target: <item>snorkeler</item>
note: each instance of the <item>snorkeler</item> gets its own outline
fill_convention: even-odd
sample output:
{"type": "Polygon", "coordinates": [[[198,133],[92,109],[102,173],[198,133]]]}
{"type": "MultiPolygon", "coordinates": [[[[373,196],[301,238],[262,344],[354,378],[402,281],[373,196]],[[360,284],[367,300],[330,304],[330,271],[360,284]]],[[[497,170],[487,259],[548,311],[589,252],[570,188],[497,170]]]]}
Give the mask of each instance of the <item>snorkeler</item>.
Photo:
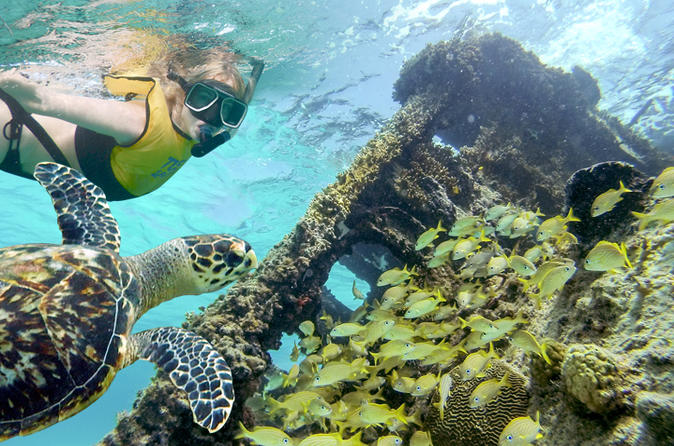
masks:
{"type": "Polygon", "coordinates": [[[162,75],[144,76],[106,75],[103,82],[111,94],[124,97],[125,101],[77,96],[58,92],[30,81],[14,69],[0,73],[0,125],[2,132],[0,139],[0,170],[31,179],[35,164],[44,161],[53,161],[75,168],[104,190],[108,200],[122,200],[144,195],[160,187],[192,156],[202,157],[234,136],[245,117],[249,103],[264,66],[261,60],[249,58],[252,71],[247,83],[233,64],[228,61],[212,66],[201,66],[190,71],[169,64],[162,75]]]}

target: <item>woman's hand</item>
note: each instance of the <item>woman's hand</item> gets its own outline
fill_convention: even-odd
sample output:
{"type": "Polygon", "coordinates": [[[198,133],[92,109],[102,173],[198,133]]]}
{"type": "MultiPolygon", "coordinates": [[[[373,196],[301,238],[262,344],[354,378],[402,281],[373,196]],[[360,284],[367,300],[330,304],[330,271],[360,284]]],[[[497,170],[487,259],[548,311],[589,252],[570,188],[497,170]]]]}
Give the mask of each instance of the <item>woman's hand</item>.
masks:
{"type": "Polygon", "coordinates": [[[0,88],[19,102],[28,113],[39,113],[43,110],[45,95],[45,88],[21,75],[17,69],[0,72],[0,88]]]}

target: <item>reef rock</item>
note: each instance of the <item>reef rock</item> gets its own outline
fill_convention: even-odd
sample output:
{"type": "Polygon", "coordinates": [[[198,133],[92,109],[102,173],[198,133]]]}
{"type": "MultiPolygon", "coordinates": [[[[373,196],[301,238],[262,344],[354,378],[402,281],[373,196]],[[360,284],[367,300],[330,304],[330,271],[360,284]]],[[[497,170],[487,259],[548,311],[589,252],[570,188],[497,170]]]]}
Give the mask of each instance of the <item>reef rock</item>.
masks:
{"type": "MultiPolygon", "coordinates": [[[[396,265],[418,265],[419,279],[456,290],[456,275],[451,266],[429,270],[422,266],[430,254],[413,249],[416,237],[440,219],[447,228],[458,215],[481,212],[493,204],[510,202],[553,215],[565,205],[564,183],[576,170],[605,161],[625,161],[651,176],[674,161],[596,109],[598,92],[589,75],[568,73],[546,66],[515,42],[495,33],[473,39],[448,41],[429,46],[404,65],[394,93],[403,106],[362,149],[348,169],[339,174],[335,182],[316,195],[295,228],[271,249],[255,274],[239,281],[201,314],[189,316],[184,325],[210,341],[223,354],[232,368],[236,398],[231,420],[220,432],[210,435],[192,423],[189,407],[161,372],[102,443],[106,445],[155,444],[189,446],[232,444],[239,418],[255,422],[243,402],[259,388],[263,374],[271,363],[267,350],[279,348],[282,334],[295,332],[301,321],[318,317],[325,296],[322,289],[335,262],[349,255],[353,273],[371,282],[370,301],[384,292],[375,286],[373,267],[380,271],[396,265]],[[164,415],[156,418],[157,407],[162,407],[164,415]],[[357,265],[367,265],[362,275],[357,265]]],[[[624,378],[624,387],[632,391],[618,408],[618,421],[600,422],[574,410],[554,371],[531,389],[530,416],[539,410],[546,433],[537,444],[616,444],[620,432],[638,436],[647,429],[634,412],[632,398],[638,390],[663,393],[672,392],[672,258],[672,231],[655,235],[659,228],[626,241],[631,255],[640,258],[632,274],[601,274],[579,271],[561,294],[538,309],[522,293],[517,281],[502,281],[503,293],[485,305],[490,318],[512,316],[523,307],[530,316],[531,330],[564,343],[599,345],[631,371],[624,378]]],[[[662,411],[644,403],[639,415],[664,436],[668,430],[655,427],[662,411]]],[[[530,373],[529,357],[515,353],[502,356],[526,375],[530,373]]],[[[554,349],[562,356],[564,347],[554,349]]],[[[626,441],[621,444],[648,444],[626,441]]]]}

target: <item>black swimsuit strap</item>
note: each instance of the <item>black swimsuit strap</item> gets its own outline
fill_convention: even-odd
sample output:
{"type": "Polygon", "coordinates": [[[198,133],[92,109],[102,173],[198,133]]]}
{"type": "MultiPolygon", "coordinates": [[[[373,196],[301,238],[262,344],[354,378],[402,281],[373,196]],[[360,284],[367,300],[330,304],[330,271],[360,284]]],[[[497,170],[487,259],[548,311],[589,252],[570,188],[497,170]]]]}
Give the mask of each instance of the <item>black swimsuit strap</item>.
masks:
{"type": "MultiPolygon", "coordinates": [[[[43,146],[55,162],[70,167],[70,165],[60,149],[41,125],[22,107],[20,103],[0,88],[0,99],[6,103],[12,115],[12,120],[16,122],[19,126],[24,125],[28,128],[43,146]]],[[[27,176],[25,174],[21,176],[27,176]]]]}

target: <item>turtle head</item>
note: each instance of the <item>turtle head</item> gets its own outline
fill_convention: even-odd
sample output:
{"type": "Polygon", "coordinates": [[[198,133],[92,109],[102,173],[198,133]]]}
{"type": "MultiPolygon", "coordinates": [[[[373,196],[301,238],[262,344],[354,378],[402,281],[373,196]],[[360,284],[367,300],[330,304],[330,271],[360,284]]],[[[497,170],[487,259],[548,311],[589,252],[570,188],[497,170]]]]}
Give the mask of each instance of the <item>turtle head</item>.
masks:
{"type": "Polygon", "coordinates": [[[199,235],[180,238],[186,247],[192,272],[194,289],[190,294],[200,294],[215,291],[235,281],[257,267],[258,263],[256,256],[250,245],[243,240],[227,234],[215,234],[211,235],[199,235]]]}

